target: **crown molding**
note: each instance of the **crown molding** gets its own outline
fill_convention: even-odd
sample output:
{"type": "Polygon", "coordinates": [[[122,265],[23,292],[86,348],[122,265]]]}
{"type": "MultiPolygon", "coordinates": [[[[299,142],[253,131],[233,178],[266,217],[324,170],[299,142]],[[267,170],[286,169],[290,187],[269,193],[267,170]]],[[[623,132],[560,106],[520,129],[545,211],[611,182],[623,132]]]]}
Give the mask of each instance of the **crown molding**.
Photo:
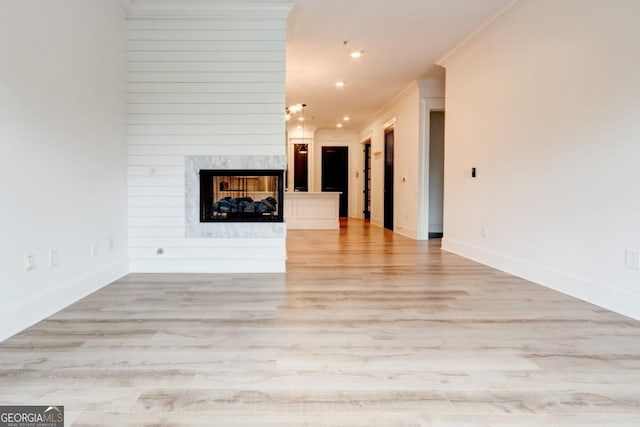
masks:
{"type": "Polygon", "coordinates": [[[127,14],[127,18],[166,18],[183,19],[233,17],[246,17],[286,18],[293,7],[293,0],[190,0],[115,0],[127,14]]]}
{"type": "MultiPolygon", "coordinates": [[[[382,116],[387,110],[391,109],[394,103],[395,103],[409,92],[414,89],[419,93],[420,89],[416,80],[413,80],[407,85],[397,94],[389,100],[380,108],[374,113],[364,120],[364,123],[370,123],[374,122],[377,118],[382,116]]],[[[364,132],[370,126],[366,125],[365,127],[356,128],[356,132],[360,133],[364,132]]],[[[387,120],[384,122],[390,122],[395,119],[395,116],[392,120],[387,120]]]]}
{"type": "Polygon", "coordinates": [[[421,97],[426,98],[445,98],[445,81],[441,80],[431,79],[425,79],[423,80],[418,80],[417,84],[420,90],[421,97]]]}
{"type": "Polygon", "coordinates": [[[512,0],[485,21],[474,31],[462,40],[435,62],[435,64],[446,68],[446,64],[453,55],[470,42],[480,34],[495,21],[499,18],[521,0],[512,0]]]}

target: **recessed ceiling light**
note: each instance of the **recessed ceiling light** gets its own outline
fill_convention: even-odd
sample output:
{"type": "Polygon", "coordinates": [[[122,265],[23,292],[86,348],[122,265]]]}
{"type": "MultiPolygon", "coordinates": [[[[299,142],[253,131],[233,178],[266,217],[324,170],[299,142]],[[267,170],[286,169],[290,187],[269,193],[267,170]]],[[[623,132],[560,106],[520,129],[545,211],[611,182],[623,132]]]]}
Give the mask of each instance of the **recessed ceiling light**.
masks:
{"type": "Polygon", "coordinates": [[[365,52],[361,51],[354,51],[350,53],[351,58],[357,59],[360,58],[363,54],[365,52]]]}
{"type": "Polygon", "coordinates": [[[345,86],[345,82],[343,81],[338,81],[335,83],[336,87],[341,88],[345,86]]]}
{"type": "Polygon", "coordinates": [[[302,125],[297,125],[296,128],[298,129],[302,129],[302,125]]]}
{"type": "Polygon", "coordinates": [[[299,104],[294,104],[289,107],[289,112],[294,114],[299,112],[302,111],[302,110],[305,105],[306,104],[297,103],[299,104]]]}
{"type": "Polygon", "coordinates": [[[336,127],[338,128],[342,128],[343,126],[343,124],[341,123],[337,123],[336,127]]]}
{"type": "Polygon", "coordinates": [[[350,120],[350,116],[347,115],[343,117],[343,121],[348,122],[350,120]]]}
{"type": "Polygon", "coordinates": [[[298,117],[298,121],[302,122],[303,121],[306,119],[303,117],[298,117]]]}

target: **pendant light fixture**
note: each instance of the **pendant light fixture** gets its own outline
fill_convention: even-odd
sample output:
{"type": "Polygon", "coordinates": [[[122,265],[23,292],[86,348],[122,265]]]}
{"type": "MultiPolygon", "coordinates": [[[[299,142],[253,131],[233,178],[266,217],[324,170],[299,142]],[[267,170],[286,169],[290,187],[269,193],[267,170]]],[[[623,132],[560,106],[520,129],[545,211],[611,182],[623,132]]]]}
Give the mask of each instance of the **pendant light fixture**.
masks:
{"type": "MultiPolygon", "coordinates": [[[[305,136],[304,131],[305,117],[304,113],[306,105],[303,102],[302,107],[300,120],[302,124],[302,139],[304,142],[305,136]]],[[[300,148],[299,152],[302,153],[307,153],[308,149],[307,144],[303,143],[300,148]]]]}

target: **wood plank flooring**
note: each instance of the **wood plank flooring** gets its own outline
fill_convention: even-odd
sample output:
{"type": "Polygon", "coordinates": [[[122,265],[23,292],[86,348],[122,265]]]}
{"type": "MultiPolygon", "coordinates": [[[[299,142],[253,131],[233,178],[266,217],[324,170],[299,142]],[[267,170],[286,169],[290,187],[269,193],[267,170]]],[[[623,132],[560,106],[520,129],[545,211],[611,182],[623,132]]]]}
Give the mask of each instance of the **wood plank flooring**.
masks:
{"type": "Polygon", "coordinates": [[[0,404],[64,404],[69,426],[589,426],[640,426],[640,323],[440,250],[439,241],[417,242],[352,219],[347,226],[335,231],[289,231],[287,275],[130,275],[0,344],[0,404]]]}

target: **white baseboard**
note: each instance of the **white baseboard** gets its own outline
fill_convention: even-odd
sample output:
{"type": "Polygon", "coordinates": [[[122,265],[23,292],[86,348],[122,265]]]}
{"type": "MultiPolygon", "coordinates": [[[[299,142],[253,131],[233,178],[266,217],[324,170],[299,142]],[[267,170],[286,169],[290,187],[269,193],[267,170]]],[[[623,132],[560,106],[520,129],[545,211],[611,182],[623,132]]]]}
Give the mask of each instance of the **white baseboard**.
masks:
{"type": "Polygon", "coordinates": [[[372,216],[370,219],[370,223],[373,225],[375,225],[382,228],[384,227],[383,219],[382,217],[378,217],[372,216]]]}
{"type": "Polygon", "coordinates": [[[8,338],[61,310],[88,295],[128,274],[128,259],[122,259],[99,271],[80,278],[75,281],[55,286],[26,298],[0,310],[0,342],[8,338]]]}
{"type": "Polygon", "coordinates": [[[412,228],[401,226],[400,227],[399,225],[394,227],[394,232],[403,236],[411,239],[416,240],[418,239],[417,230],[412,228]]]}
{"type": "Polygon", "coordinates": [[[446,238],[442,239],[442,249],[461,256],[478,262],[549,288],[640,321],[640,295],[627,292],[599,283],[594,282],[587,279],[533,264],[527,261],[446,238]]]}
{"type": "Polygon", "coordinates": [[[283,258],[265,259],[228,259],[220,260],[202,259],[198,260],[190,259],[166,259],[160,260],[154,259],[136,259],[130,260],[129,267],[131,273],[286,273],[286,260],[283,258]]]}

